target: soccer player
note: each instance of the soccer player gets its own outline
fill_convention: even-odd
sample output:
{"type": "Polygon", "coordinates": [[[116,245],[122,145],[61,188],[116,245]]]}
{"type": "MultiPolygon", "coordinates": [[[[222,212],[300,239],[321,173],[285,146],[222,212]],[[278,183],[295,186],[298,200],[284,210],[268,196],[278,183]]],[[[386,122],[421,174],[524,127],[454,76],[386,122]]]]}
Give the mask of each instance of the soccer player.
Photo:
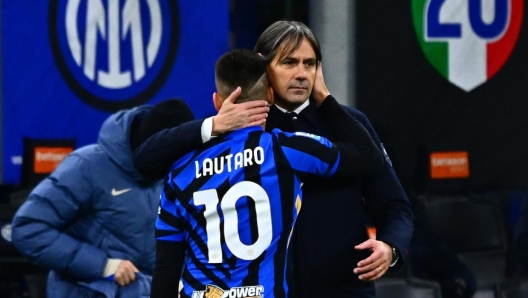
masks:
{"type": "MultiPolygon", "coordinates": [[[[333,144],[324,138],[304,133],[286,133],[276,129],[269,133],[260,126],[249,127],[226,133],[206,143],[201,148],[182,157],[173,165],[164,185],[156,224],[157,256],[151,298],[177,297],[179,279],[184,283],[180,297],[202,298],[223,297],[288,297],[287,269],[287,249],[295,221],[302,204],[301,186],[303,179],[313,174],[324,177],[347,178],[374,173],[384,164],[381,153],[365,128],[331,97],[318,103],[323,116],[337,133],[340,143],[333,144]]],[[[263,99],[273,104],[273,90],[269,87],[265,60],[257,54],[247,50],[235,50],[220,57],[216,64],[215,76],[217,92],[212,96],[217,110],[232,91],[242,92],[236,102],[263,99]]]]}

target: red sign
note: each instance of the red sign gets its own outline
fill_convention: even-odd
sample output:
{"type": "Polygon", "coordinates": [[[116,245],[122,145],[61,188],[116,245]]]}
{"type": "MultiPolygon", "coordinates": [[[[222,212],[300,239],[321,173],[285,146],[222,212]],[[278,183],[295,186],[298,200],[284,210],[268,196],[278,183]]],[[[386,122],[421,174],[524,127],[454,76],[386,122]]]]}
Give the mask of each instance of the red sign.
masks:
{"type": "Polygon", "coordinates": [[[470,177],[469,163],[468,156],[468,152],[464,151],[460,151],[458,152],[437,152],[431,153],[430,158],[430,174],[432,179],[443,179],[466,178],[470,177]]]}
{"type": "Polygon", "coordinates": [[[35,147],[34,156],[34,172],[38,174],[48,174],[54,171],[58,165],[67,155],[73,151],[73,148],[69,147],[35,147]]]}

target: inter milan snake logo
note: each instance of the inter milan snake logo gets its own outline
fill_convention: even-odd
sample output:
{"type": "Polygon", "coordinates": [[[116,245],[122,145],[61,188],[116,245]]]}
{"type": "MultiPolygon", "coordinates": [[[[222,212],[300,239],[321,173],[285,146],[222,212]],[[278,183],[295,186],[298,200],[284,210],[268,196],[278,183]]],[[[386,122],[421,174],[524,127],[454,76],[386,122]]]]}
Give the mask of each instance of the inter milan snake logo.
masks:
{"type": "Polygon", "coordinates": [[[111,111],[136,105],[149,100],[161,86],[170,72],[176,55],[178,36],[178,16],[177,1],[165,0],[51,0],[49,18],[50,30],[50,39],[54,57],[64,79],[76,94],[83,100],[97,108],[111,111]]]}

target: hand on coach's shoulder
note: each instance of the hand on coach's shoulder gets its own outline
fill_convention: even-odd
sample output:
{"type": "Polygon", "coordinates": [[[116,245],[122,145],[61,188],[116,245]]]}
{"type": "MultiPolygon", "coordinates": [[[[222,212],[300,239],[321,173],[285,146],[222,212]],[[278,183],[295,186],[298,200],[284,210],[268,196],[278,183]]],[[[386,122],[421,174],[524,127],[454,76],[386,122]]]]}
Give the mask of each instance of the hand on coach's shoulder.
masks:
{"type": "Polygon", "coordinates": [[[248,101],[243,103],[237,104],[234,103],[240,94],[242,89],[237,88],[223,103],[216,116],[213,117],[212,135],[215,136],[230,131],[246,127],[261,125],[265,123],[269,110],[268,103],[263,100],[248,101]]]}
{"type": "Polygon", "coordinates": [[[325,84],[324,79],[322,67],[322,62],[319,62],[316,72],[316,75],[312,92],[312,97],[315,101],[317,107],[320,107],[323,102],[330,94],[330,93],[325,84]]]}

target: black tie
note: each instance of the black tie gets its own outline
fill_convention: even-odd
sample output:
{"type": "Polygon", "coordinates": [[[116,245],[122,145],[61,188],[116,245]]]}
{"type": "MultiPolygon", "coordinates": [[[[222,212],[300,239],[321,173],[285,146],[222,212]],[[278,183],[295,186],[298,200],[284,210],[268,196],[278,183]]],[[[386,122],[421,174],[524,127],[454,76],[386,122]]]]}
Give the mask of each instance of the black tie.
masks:
{"type": "Polygon", "coordinates": [[[289,112],[285,113],[283,120],[282,120],[279,128],[283,131],[288,132],[295,132],[295,129],[294,122],[298,121],[297,120],[297,114],[294,112],[289,112]]]}

